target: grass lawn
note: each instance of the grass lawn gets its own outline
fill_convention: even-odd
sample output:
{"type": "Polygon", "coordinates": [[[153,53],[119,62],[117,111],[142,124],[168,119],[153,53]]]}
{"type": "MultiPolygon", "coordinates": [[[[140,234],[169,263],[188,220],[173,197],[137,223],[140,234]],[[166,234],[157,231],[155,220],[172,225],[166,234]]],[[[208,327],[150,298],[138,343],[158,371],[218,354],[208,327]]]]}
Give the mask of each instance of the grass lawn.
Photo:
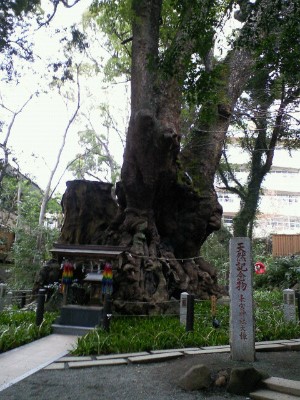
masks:
{"type": "MultiPolygon", "coordinates": [[[[195,301],[194,331],[186,333],[185,326],[180,324],[179,317],[166,315],[141,317],[133,316],[113,316],[110,325],[110,331],[107,332],[99,328],[78,339],[77,346],[73,353],[75,355],[91,355],[115,353],[133,352],[190,347],[224,345],[229,344],[229,305],[217,305],[216,316],[220,323],[220,328],[214,328],[212,323],[211,306],[210,301],[195,301]]],[[[282,291],[255,291],[254,295],[255,309],[255,326],[256,341],[263,341],[300,338],[300,323],[285,323],[283,315],[283,306],[282,291]]],[[[36,315],[34,311],[8,310],[0,313],[0,353],[33,341],[53,332],[51,326],[58,314],[46,312],[41,326],[36,326],[35,321],[36,315]]]]}
{"type": "MultiPolygon", "coordinates": [[[[229,344],[229,305],[218,305],[216,318],[220,321],[220,328],[214,328],[212,324],[211,305],[210,301],[200,301],[195,303],[195,313],[194,330],[190,332],[185,332],[185,326],[181,325],[178,317],[170,316],[130,317],[112,317],[109,334],[101,329],[97,329],[80,338],[76,348],[73,353],[77,355],[84,355],[118,353],[146,351],[160,349],[223,345],[229,344]]],[[[283,316],[282,291],[256,291],[254,296],[256,329],[255,328],[256,341],[263,341],[298,338],[300,337],[300,325],[296,323],[285,323],[283,316]]]]}

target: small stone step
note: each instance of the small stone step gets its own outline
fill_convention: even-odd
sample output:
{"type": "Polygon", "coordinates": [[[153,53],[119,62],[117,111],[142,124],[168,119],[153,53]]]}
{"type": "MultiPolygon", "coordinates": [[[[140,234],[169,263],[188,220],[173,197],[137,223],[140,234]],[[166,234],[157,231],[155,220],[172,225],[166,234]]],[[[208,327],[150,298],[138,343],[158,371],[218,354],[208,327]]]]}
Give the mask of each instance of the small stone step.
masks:
{"type": "Polygon", "coordinates": [[[83,336],[94,329],[94,328],[82,326],[63,325],[57,324],[52,324],[53,333],[57,334],[70,335],[83,336]]]}
{"type": "Polygon", "coordinates": [[[94,328],[96,326],[101,326],[103,319],[103,307],[95,306],[66,305],[61,308],[61,312],[60,316],[56,322],[58,324],[62,325],[79,326],[90,327],[94,328]]]}
{"type": "Polygon", "coordinates": [[[269,389],[280,392],[297,396],[300,398],[300,381],[296,381],[282,378],[275,377],[271,377],[263,381],[264,385],[269,389]]]}
{"type": "Polygon", "coordinates": [[[259,389],[249,394],[250,398],[254,400],[299,400],[300,398],[300,397],[274,391],[266,389],[259,389]]]}

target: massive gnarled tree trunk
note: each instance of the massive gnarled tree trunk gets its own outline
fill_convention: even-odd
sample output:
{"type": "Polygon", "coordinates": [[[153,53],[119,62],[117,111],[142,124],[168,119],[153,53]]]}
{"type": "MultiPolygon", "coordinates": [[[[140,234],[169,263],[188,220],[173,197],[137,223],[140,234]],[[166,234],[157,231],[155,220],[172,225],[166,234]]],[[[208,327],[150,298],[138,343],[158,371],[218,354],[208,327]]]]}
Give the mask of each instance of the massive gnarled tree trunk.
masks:
{"type": "MultiPolygon", "coordinates": [[[[122,265],[115,275],[114,305],[120,309],[130,310],[130,301],[152,302],[154,307],[162,309],[165,301],[173,297],[179,297],[180,292],[187,291],[201,298],[207,298],[211,295],[218,295],[219,291],[214,268],[198,256],[200,248],[207,235],[220,226],[221,209],[212,188],[212,181],[210,176],[209,190],[198,193],[191,184],[184,179],[184,173],[179,166],[180,138],[180,121],[183,73],[181,69],[186,53],[174,60],[173,73],[167,74],[160,70],[158,62],[159,23],[161,15],[161,0],[145,1],[134,2],[134,14],[132,52],[131,113],[120,183],[117,192],[123,217],[122,222],[118,229],[121,233],[120,244],[129,246],[130,250],[122,265]]],[[[141,308],[145,311],[145,305],[141,308]]]]}
{"type": "MultiPolygon", "coordinates": [[[[186,25],[193,16],[193,9],[187,1],[182,26],[172,43],[174,56],[171,71],[165,68],[158,55],[162,0],[133,0],[133,34],[132,47],[131,114],[120,181],[117,185],[118,213],[103,235],[94,235],[102,240],[89,239],[91,243],[122,245],[129,248],[114,273],[114,306],[118,311],[151,313],[165,310],[168,299],[179,298],[181,292],[186,291],[203,299],[220,293],[215,269],[200,256],[200,247],[209,235],[220,227],[222,209],[217,200],[213,184],[214,176],[221,154],[223,141],[230,121],[232,108],[249,73],[247,56],[236,51],[231,54],[225,64],[228,69],[223,90],[226,94],[221,96],[223,100],[213,106],[214,118],[207,122],[200,121],[200,131],[193,134],[183,153],[180,148],[180,124],[183,84],[186,74],[186,63],[195,51],[195,43],[186,35],[186,25]],[[238,75],[234,67],[243,60],[238,75]]],[[[64,238],[70,235],[63,232],[64,238]]]]}

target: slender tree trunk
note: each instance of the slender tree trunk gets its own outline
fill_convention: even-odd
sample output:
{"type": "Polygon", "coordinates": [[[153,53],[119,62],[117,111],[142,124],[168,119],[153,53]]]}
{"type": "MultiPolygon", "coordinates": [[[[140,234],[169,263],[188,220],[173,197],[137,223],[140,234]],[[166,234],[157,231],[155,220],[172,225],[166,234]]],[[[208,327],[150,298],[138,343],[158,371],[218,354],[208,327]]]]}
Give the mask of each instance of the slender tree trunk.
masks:
{"type": "Polygon", "coordinates": [[[21,205],[22,188],[22,184],[20,176],[18,182],[17,199],[17,214],[16,227],[15,242],[18,242],[18,229],[20,226],[21,205]]]}
{"type": "Polygon", "coordinates": [[[75,109],[72,115],[67,124],[62,140],[53,169],[51,170],[48,182],[44,192],[42,201],[40,209],[39,220],[39,229],[36,246],[38,255],[41,251],[43,234],[42,230],[44,222],[47,205],[51,197],[51,187],[53,179],[58,167],[65,144],[68,132],[73,123],[74,122],[80,108],[80,93],[79,76],[79,72],[77,68],[77,101],[75,109]]]}
{"type": "Polygon", "coordinates": [[[256,107],[258,115],[256,119],[257,135],[251,158],[251,162],[250,173],[247,186],[242,197],[243,199],[241,209],[235,217],[233,221],[233,226],[234,236],[247,236],[251,238],[253,233],[253,226],[256,219],[257,213],[259,206],[260,193],[264,179],[271,169],[273,162],[274,155],[277,144],[283,131],[284,124],[283,123],[286,107],[294,100],[298,93],[294,93],[293,96],[285,95],[285,91],[282,87],[282,96],[280,105],[278,109],[271,135],[269,137],[268,116],[268,112],[269,108],[273,102],[273,100],[263,103],[261,101],[261,94],[259,91],[256,103],[256,107]]]}

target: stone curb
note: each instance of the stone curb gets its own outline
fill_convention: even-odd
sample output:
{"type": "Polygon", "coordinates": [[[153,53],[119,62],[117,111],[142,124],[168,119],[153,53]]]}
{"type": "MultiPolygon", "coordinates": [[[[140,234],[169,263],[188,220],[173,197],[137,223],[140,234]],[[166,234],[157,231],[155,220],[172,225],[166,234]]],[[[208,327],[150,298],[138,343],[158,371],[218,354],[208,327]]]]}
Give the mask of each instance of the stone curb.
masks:
{"type": "Polygon", "coordinates": [[[97,360],[77,362],[69,362],[68,364],[69,368],[78,368],[100,366],[120,365],[126,364],[128,363],[127,359],[123,358],[117,358],[115,359],[97,360]]]}
{"type": "Polygon", "coordinates": [[[143,356],[133,357],[129,357],[128,360],[131,363],[145,363],[154,362],[167,361],[171,359],[182,357],[185,354],[182,352],[177,351],[177,352],[172,351],[171,353],[166,352],[158,354],[151,354],[143,356]]]}
{"type": "MultiPolygon", "coordinates": [[[[79,368],[85,368],[99,366],[107,366],[132,364],[136,364],[167,361],[184,356],[218,353],[230,352],[230,345],[225,345],[223,346],[219,346],[187,348],[164,350],[155,350],[148,352],[127,353],[119,354],[113,354],[97,356],[65,356],[60,358],[53,363],[44,368],[48,370],[56,369],[79,368]]],[[[265,351],[283,351],[300,350],[300,339],[293,339],[291,340],[281,341],[259,342],[255,342],[255,350],[260,352],[265,351]]]]}
{"type": "Polygon", "coordinates": [[[275,377],[271,377],[264,380],[263,383],[267,385],[267,387],[271,389],[272,390],[279,390],[283,388],[284,388],[284,392],[287,394],[290,394],[294,396],[300,396],[300,382],[298,381],[275,377]]]}

